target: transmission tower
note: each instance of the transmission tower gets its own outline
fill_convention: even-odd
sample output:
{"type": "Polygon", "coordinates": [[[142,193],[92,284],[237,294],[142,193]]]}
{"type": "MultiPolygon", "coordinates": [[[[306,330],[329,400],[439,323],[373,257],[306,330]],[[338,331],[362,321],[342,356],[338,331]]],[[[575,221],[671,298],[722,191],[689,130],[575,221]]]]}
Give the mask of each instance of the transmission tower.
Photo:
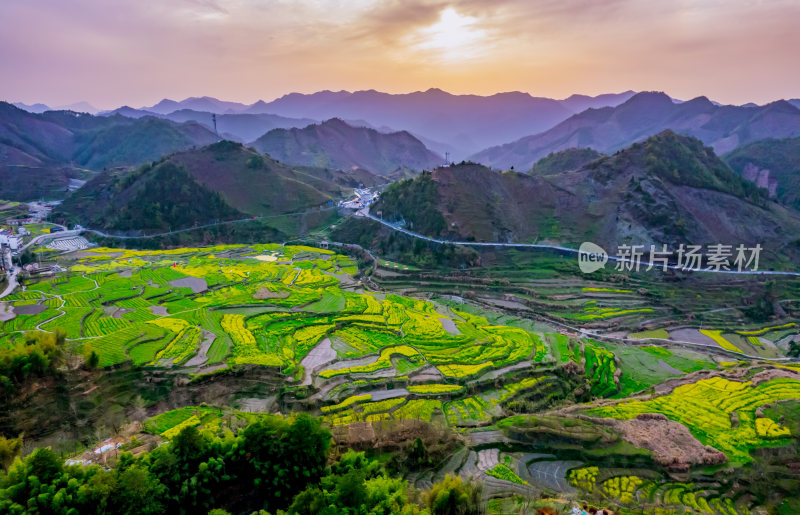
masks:
{"type": "Polygon", "coordinates": [[[214,113],[212,113],[212,119],[214,131],[215,135],[219,136],[217,129],[217,123],[216,114],[214,113]]]}

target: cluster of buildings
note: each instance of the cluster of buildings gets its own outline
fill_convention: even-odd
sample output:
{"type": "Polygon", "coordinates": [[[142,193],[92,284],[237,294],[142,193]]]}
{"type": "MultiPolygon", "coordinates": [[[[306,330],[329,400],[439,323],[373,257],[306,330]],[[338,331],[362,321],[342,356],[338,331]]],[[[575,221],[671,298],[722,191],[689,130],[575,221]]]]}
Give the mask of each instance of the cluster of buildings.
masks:
{"type": "Polygon", "coordinates": [[[368,188],[356,188],[354,191],[355,196],[349,200],[339,202],[339,206],[342,207],[352,209],[361,210],[373,203],[378,199],[378,194],[373,192],[368,188]]]}
{"type": "Polygon", "coordinates": [[[23,235],[27,233],[26,230],[23,234],[24,229],[21,229],[16,233],[10,229],[6,229],[4,230],[0,230],[0,247],[7,246],[10,250],[14,251],[18,250],[23,244],[23,235]]]}

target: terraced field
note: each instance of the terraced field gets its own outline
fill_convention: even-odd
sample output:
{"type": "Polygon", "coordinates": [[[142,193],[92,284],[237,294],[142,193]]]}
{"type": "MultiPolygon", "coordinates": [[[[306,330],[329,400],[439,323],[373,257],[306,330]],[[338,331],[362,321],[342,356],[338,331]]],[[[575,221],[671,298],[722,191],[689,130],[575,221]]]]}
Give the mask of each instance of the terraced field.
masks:
{"type": "Polygon", "coordinates": [[[464,386],[485,376],[486,384],[516,370],[526,375],[532,364],[552,363],[544,335],[513,326],[489,323],[483,316],[453,309],[424,300],[363,290],[350,276],[356,271],[353,259],[322,249],[273,245],[232,245],[216,247],[147,251],[102,248],[88,249],[59,258],[65,274],[30,284],[7,299],[6,305],[20,313],[3,322],[0,345],[13,346],[26,330],[63,328],[73,349],[85,355],[94,350],[102,367],[131,362],[136,366],[168,368],[187,374],[203,374],[236,367],[257,366],[273,367],[289,381],[303,380],[296,388],[308,390],[308,409],[321,404],[321,412],[335,425],[357,420],[420,419],[459,419],[467,425],[484,424],[503,412],[499,404],[534,383],[522,381],[499,389],[493,386],[478,396],[468,395],[464,386]],[[390,380],[396,384],[387,390],[386,385],[390,380]]]}
{"type": "Polygon", "coordinates": [[[395,427],[408,421],[422,421],[460,433],[466,446],[408,480],[421,489],[448,473],[481,480],[487,497],[530,496],[539,491],[589,498],[624,511],[640,507],[644,513],[679,513],[683,511],[726,515],[747,513],[753,502],[746,496],[733,496],[735,480],[714,480],[717,467],[745,470],[758,450],[787,446],[797,437],[779,417],[766,415],[771,405],[800,398],[800,371],[792,364],[755,363],[746,355],[740,363],[732,353],[780,356],[798,328],[794,322],[693,327],[657,321],[667,310],[636,289],[593,283],[560,284],[545,294],[473,295],[470,302],[458,297],[422,295],[411,287],[401,296],[354,278],[357,263],[348,256],[310,247],[263,244],[148,251],[100,248],[84,249],[58,258],[66,273],[32,283],[4,299],[0,310],[0,348],[16,345],[26,331],[64,329],[76,355],[98,354],[101,368],[128,363],[194,379],[269,369],[284,385],[267,393],[242,393],[228,406],[184,406],[149,418],[144,430],[168,441],[189,425],[220,434],[257,419],[255,411],[312,412],[335,430],[395,427]],[[723,455],[724,462],[666,464],[647,443],[618,425],[661,416],[655,424],[677,439],[687,437],[696,448],[723,455]],[[530,305],[547,296],[542,318],[530,305]],[[601,328],[624,328],[612,339],[601,328]]]}
{"type": "Polygon", "coordinates": [[[677,387],[671,393],[646,401],[634,401],[622,402],[612,407],[603,407],[590,410],[592,414],[603,417],[629,419],[644,413],[659,413],[686,426],[699,441],[725,453],[732,463],[753,461],[749,451],[761,447],[785,444],[790,431],[771,420],[756,415],[758,409],[776,402],[800,398],[800,379],[793,376],[755,383],[751,381],[743,382],[716,377],[677,387]]]}

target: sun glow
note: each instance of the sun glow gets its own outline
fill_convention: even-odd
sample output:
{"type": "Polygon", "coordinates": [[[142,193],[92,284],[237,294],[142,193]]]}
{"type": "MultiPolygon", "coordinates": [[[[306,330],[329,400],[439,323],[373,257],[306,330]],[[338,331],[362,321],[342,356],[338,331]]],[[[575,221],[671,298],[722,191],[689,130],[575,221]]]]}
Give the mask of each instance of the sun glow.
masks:
{"type": "Polygon", "coordinates": [[[416,31],[413,37],[413,45],[416,49],[430,54],[444,61],[453,61],[466,60],[478,57],[484,53],[487,36],[486,30],[477,27],[478,18],[461,15],[452,6],[440,11],[440,19],[434,24],[416,31]]]}

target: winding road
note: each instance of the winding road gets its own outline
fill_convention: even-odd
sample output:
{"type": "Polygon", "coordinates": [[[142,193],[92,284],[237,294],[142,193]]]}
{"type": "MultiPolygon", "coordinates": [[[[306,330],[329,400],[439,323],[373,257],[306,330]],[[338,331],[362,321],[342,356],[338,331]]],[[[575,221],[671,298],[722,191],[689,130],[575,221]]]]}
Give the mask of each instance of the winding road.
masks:
{"type": "MultiPolygon", "coordinates": [[[[577,249],[554,245],[522,243],[480,242],[448,240],[437,239],[422,235],[388,222],[371,214],[366,208],[357,212],[357,216],[364,216],[394,230],[415,238],[439,244],[446,244],[464,246],[526,248],[552,250],[575,254],[580,253],[577,249]]],[[[718,270],[698,268],[685,268],[673,265],[665,265],[668,269],[687,272],[716,273],[734,275],[762,275],[781,276],[800,277],[800,272],[732,270],[718,270]]],[[[632,261],[614,256],[608,256],[608,260],[623,263],[632,261]]]]}
{"type": "Polygon", "coordinates": [[[5,297],[11,294],[14,290],[18,284],[16,278],[19,268],[17,267],[12,267],[8,274],[8,284],[4,291],[0,295],[0,299],[5,297]]]}

